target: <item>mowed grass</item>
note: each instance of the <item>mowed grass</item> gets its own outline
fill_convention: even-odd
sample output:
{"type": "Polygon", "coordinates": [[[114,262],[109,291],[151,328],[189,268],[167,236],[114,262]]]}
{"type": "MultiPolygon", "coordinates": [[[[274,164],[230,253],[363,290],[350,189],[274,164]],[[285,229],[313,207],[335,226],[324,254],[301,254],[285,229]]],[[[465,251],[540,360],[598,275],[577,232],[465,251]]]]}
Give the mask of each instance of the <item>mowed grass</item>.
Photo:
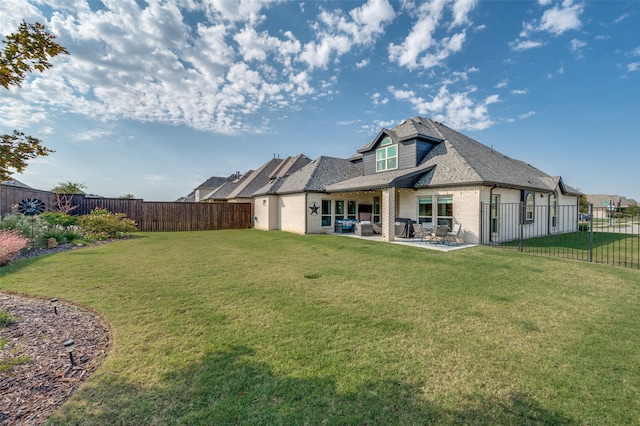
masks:
{"type": "Polygon", "coordinates": [[[0,289],[85,304],[101,312],[113,328],[115,344],[104,364],[50,420],[55,424],[283,424],[519,424],[638,424],[640,413],[640,271],[480,247],[447,253],[330,235],[297,236],[289,233],[242,230],[183,233],[147,233],[137,238],[36,259],[26,259],[0,270],[0,289]]]}

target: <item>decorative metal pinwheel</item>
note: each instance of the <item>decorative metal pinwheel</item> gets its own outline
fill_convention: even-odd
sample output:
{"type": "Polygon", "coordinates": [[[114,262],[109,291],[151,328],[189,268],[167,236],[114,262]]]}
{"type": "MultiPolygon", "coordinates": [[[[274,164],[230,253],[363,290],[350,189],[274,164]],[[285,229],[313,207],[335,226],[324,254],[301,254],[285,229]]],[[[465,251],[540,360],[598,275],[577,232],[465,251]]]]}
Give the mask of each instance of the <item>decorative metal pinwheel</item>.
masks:
{"type": "Polygon", "coordinates": [[[44,210],[45,204],[44,202],[38,199],[30,198],[20,201],[19,206],[19,211],[23,214],[27,216],[33,216],[39,214],[44,210]]]}

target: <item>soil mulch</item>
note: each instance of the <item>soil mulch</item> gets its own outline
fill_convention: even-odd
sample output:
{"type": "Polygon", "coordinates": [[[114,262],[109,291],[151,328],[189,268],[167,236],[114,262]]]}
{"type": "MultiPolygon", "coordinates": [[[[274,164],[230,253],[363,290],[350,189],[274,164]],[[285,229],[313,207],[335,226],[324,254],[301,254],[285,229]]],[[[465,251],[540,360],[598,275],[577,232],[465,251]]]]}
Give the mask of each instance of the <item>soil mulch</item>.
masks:
{"type": "Polygon", "coordinates": [[[0,425],[40,425],[96,370],[106,357],[112,341],[109,328],[99,315],[86,309],[59,300],[56,315],[49,300],[30,298],[0,292],[0,312],[7,312],[16,320],[5,327],[0,327],[0,425]],[[71,338],[75,342],[73,353],[74,365],[62,344],[71,338]],[[10,364],[18,364],[4,370],[10,364]]]}

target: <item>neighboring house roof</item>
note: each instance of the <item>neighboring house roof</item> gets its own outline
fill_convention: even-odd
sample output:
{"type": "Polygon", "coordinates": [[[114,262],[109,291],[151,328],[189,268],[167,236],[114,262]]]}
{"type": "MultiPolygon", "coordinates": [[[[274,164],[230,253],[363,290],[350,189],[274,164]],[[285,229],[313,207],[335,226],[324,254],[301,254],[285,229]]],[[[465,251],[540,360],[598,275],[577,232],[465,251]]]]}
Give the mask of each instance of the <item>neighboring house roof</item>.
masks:
{"type": "Polygon", "coordinates": [[[176,202],[195,202],[195,191],[192,191],[192,192],[185,196],[181,197],[176,200],[176,202]]]}
{"type": "MultiPolygon", "coordinates": [[[[296,172],[278,183],[276,192],[280,194],[302,192],[320,192],[325,191],[327,187],[333,184],[362,175],[362,170],[357,166],[348,160],[331,157],[321,156],[296,172]]],[[[253,195],[261,195],[269,193],[263,188],[259,191],[253,195]]]]}
{"type": "Polygon", "coordinates": [[[636,200],[617,195],[597,194],[590,194],[586,195],[588,203],[592,204],[596,207],[608,206],[611,201],[616,207],[621,208],[625,208],[631,205],[637,205],[636,200]]]}
{"type": "Polygon", "coordinates": [[[4,185],[9,186],[22,188],[27,189],[34,189],[29,186],[17,180],[13,179],[12,180],[2,181],[1,184],[4,185]]]}
{"type": "Polygon", "coordinates": [[[268,182],[271,175],[278,167],[281,164],[283,160],[274,158],[261,166],[261,167],[247,175],[246,179],[244,179],[227,195],[226,199],[243,198],[250,198],[254,192],[261,188],[268,182]]]}
{"type": "Polygon", "coordinates": [[[248,179],[248,178],[255,170],[251,170],[243,175],[231,175],[237,179],[227,181],[219,187],[215,189],[201,198],[201,201],[210,200],[225,200],[229,198],[230,194],[238,188],[238,186],[248,179]]]}
{"type": "Polygon", "coordinates": [[[273,172],[270,177],[270,179],[274,179],[288,176],[297,171],[311,162],[312,160],[303,154],[299,154],[293,157],[288,157],[282,161],[282,162],[273,172]]]}
{"type": "Polygon", "coordinates": [[[197,187],[196,189],[202,190],[211,189],[217,189],[222,185],[230,180],[233,180],[237,175],[233,175],[229,177],[212,177],[207,180],[197,187]]]}

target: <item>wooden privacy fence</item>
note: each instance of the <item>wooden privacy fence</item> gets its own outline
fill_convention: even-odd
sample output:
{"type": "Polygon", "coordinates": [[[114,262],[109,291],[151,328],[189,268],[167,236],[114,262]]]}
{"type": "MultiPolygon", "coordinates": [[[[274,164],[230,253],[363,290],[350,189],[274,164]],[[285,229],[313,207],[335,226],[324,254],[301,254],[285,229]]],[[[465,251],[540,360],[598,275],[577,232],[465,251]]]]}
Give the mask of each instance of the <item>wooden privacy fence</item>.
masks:
{"type": "MultiPolygon", "coordinates": [[[[252,203],[205,203],[183,202],[148,202],[141,199],[131,199],[88,197],[84,195],[73,195],[71,206],[78,206],[69,214],[76,215],[82,215],[90,213],[94,208],[101,208],[113,213],[122,213],[136,222],[140,231],[189,231],[204,230],[244,229],[252,227],[252,203]]],[[[0,213],[5,214],[11,212],[14,206],[24,199],[35,198],[44,202],[47,211],[55,211],[56,194],[45,191],[2,185],[0,189],[0,213]]]]}

